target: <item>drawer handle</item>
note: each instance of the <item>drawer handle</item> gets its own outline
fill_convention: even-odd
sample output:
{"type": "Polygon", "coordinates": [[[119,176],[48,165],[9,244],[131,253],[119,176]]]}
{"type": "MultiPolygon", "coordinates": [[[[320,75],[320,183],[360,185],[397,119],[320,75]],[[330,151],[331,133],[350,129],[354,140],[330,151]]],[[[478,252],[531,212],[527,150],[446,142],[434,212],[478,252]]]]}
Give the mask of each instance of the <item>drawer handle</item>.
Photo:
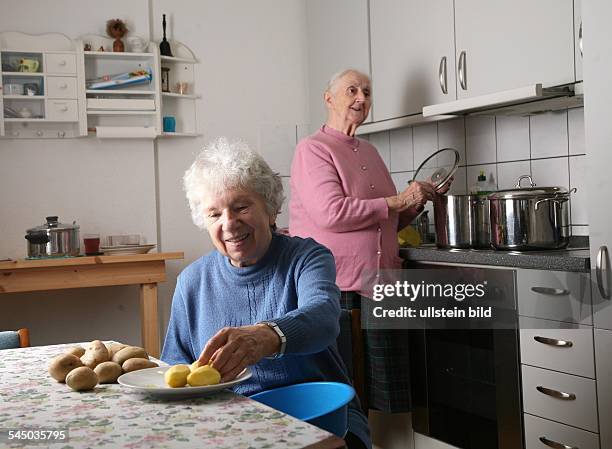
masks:
{"type": "Polygon", "coordinates": [[[571,341],[560,340],[556,339],[538,336],[534,336],[534,340],[541,343],[553,346],[560,347],[566,347],[568,348],[573,346],[573,342],[571,341]]]}
{"type": "Polygon", "coordinates": [[[67,83],[62,83],[60,86],[61,89],[66,89],[68,87],[67,83]]]}
{"type": "Polygon", "coordinates": [[[539,440],[545,445],[555,449],[580,449],[576,446],[572,446],[561,443],[554,441],[542,436],[543,437],[539,437],[539,440]]]}
{"type": "Polygon", "coordinates": [[[36,135],[40,137],[43,136],[43,132],[41,131],[36,131],[36,135]]]}
{"type": "Polygon", "coordinates": [[[576,395],[573,393],[567,393],[560,391],[552,389],[547,388],[542,386],[537,386],[536,389],[540,392],[542,393],[558,399],[564,400],[568,400],[568,401],[576,399],[576,395]]]}
{"type": "Polygon", "coordinates": [[[67,65],[67,61],[65,60],[61,60],[59,63],[60,66],[65,66],[67,65]]]}
{"type": "Polygon", "coordinates": [[[565,289],[561,289],[545,287],[531,287],[531,290],[536,293],[553,296],[566,296],[570,294],[571,293],[569,290],[565,289]]]}

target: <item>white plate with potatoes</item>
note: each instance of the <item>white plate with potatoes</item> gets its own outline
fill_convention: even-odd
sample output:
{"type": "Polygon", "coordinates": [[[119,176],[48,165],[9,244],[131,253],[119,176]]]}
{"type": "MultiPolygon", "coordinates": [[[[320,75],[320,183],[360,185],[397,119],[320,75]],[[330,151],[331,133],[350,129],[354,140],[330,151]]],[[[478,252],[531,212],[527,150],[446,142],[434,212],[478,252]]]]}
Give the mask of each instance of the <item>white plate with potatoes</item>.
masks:
{"type": "Polygon", "coordinates": [[[174,396],[181,397],[195,397],[207,395],[233,386],[243,382],[251,377],[252,373],[249,367],[245,368],[234,380],[226,382],[203,386],[195,386],[173,387],[168,386],[164,378],[165,372],[172,367],[168,366],[167,367],[149,368],[131,372],[121,375],[117,380],[119,384],[132,389],[138,392],[158,396],[170,397],[174,396]]]}

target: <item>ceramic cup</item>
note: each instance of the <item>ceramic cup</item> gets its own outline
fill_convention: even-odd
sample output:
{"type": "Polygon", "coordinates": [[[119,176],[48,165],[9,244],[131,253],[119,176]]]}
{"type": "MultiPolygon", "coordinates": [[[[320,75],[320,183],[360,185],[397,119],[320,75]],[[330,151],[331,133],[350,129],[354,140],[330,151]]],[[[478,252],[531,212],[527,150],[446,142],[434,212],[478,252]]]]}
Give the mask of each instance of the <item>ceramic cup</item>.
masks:
{"type": "Polygon", "coordinates": [[[167,116],[163,117],[163,131],[166,132],[175,132],[176,130],[176,120],[174,116],[167,116]]]}

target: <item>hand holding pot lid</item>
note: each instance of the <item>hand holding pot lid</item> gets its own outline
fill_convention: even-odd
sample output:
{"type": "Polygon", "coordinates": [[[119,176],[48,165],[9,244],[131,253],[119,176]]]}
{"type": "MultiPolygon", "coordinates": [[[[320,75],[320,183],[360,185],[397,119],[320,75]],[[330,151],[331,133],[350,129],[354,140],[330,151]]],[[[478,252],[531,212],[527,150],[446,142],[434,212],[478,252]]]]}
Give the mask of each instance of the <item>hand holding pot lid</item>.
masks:
{"type": "Polygon", "coordinates": [[[417,181],[426,182],[432,185],[435,191],[439,193],[447,193],[453,180],[453,176],[457,169],[460,160],[460,156],[458,151],[452,148],[444,148],[433,153],[420,164],[413,177],[412,181],[417,181]]]}

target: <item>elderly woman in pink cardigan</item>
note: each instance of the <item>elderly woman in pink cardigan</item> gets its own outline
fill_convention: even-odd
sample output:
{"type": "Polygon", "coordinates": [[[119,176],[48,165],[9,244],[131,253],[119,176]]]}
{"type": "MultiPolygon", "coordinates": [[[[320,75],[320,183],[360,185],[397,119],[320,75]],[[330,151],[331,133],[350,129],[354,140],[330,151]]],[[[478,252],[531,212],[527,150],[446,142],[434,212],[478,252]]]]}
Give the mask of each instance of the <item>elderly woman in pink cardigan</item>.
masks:
{"type": "MultiPolygon", "coordinates": [[[[410,223],[422,210],[426,202],[436,194],[429,183],[414,182],[398,194],[391,177],[376,148],[367,141],[355,137],[355,131],[367,117],[371,104],[371,82],[368,76],[350,68],[332,77],[324,94],[324,99],[328,112],[327,121],[318,131],[298,143],[291,169],[290,233],[297,236],[311,237],[331,250],[335,259],[338,285],[342,291],[341,304],[346,309],[359,308],[361,303],[361,276],[364,270],[401,268],[397,235],[398,230],[410,223]]],[[[388,412],[406,412],[411,410],[407,331],[366,330],[364,339],[366,395],[365,400],[373,408],[388,412]]]]}

